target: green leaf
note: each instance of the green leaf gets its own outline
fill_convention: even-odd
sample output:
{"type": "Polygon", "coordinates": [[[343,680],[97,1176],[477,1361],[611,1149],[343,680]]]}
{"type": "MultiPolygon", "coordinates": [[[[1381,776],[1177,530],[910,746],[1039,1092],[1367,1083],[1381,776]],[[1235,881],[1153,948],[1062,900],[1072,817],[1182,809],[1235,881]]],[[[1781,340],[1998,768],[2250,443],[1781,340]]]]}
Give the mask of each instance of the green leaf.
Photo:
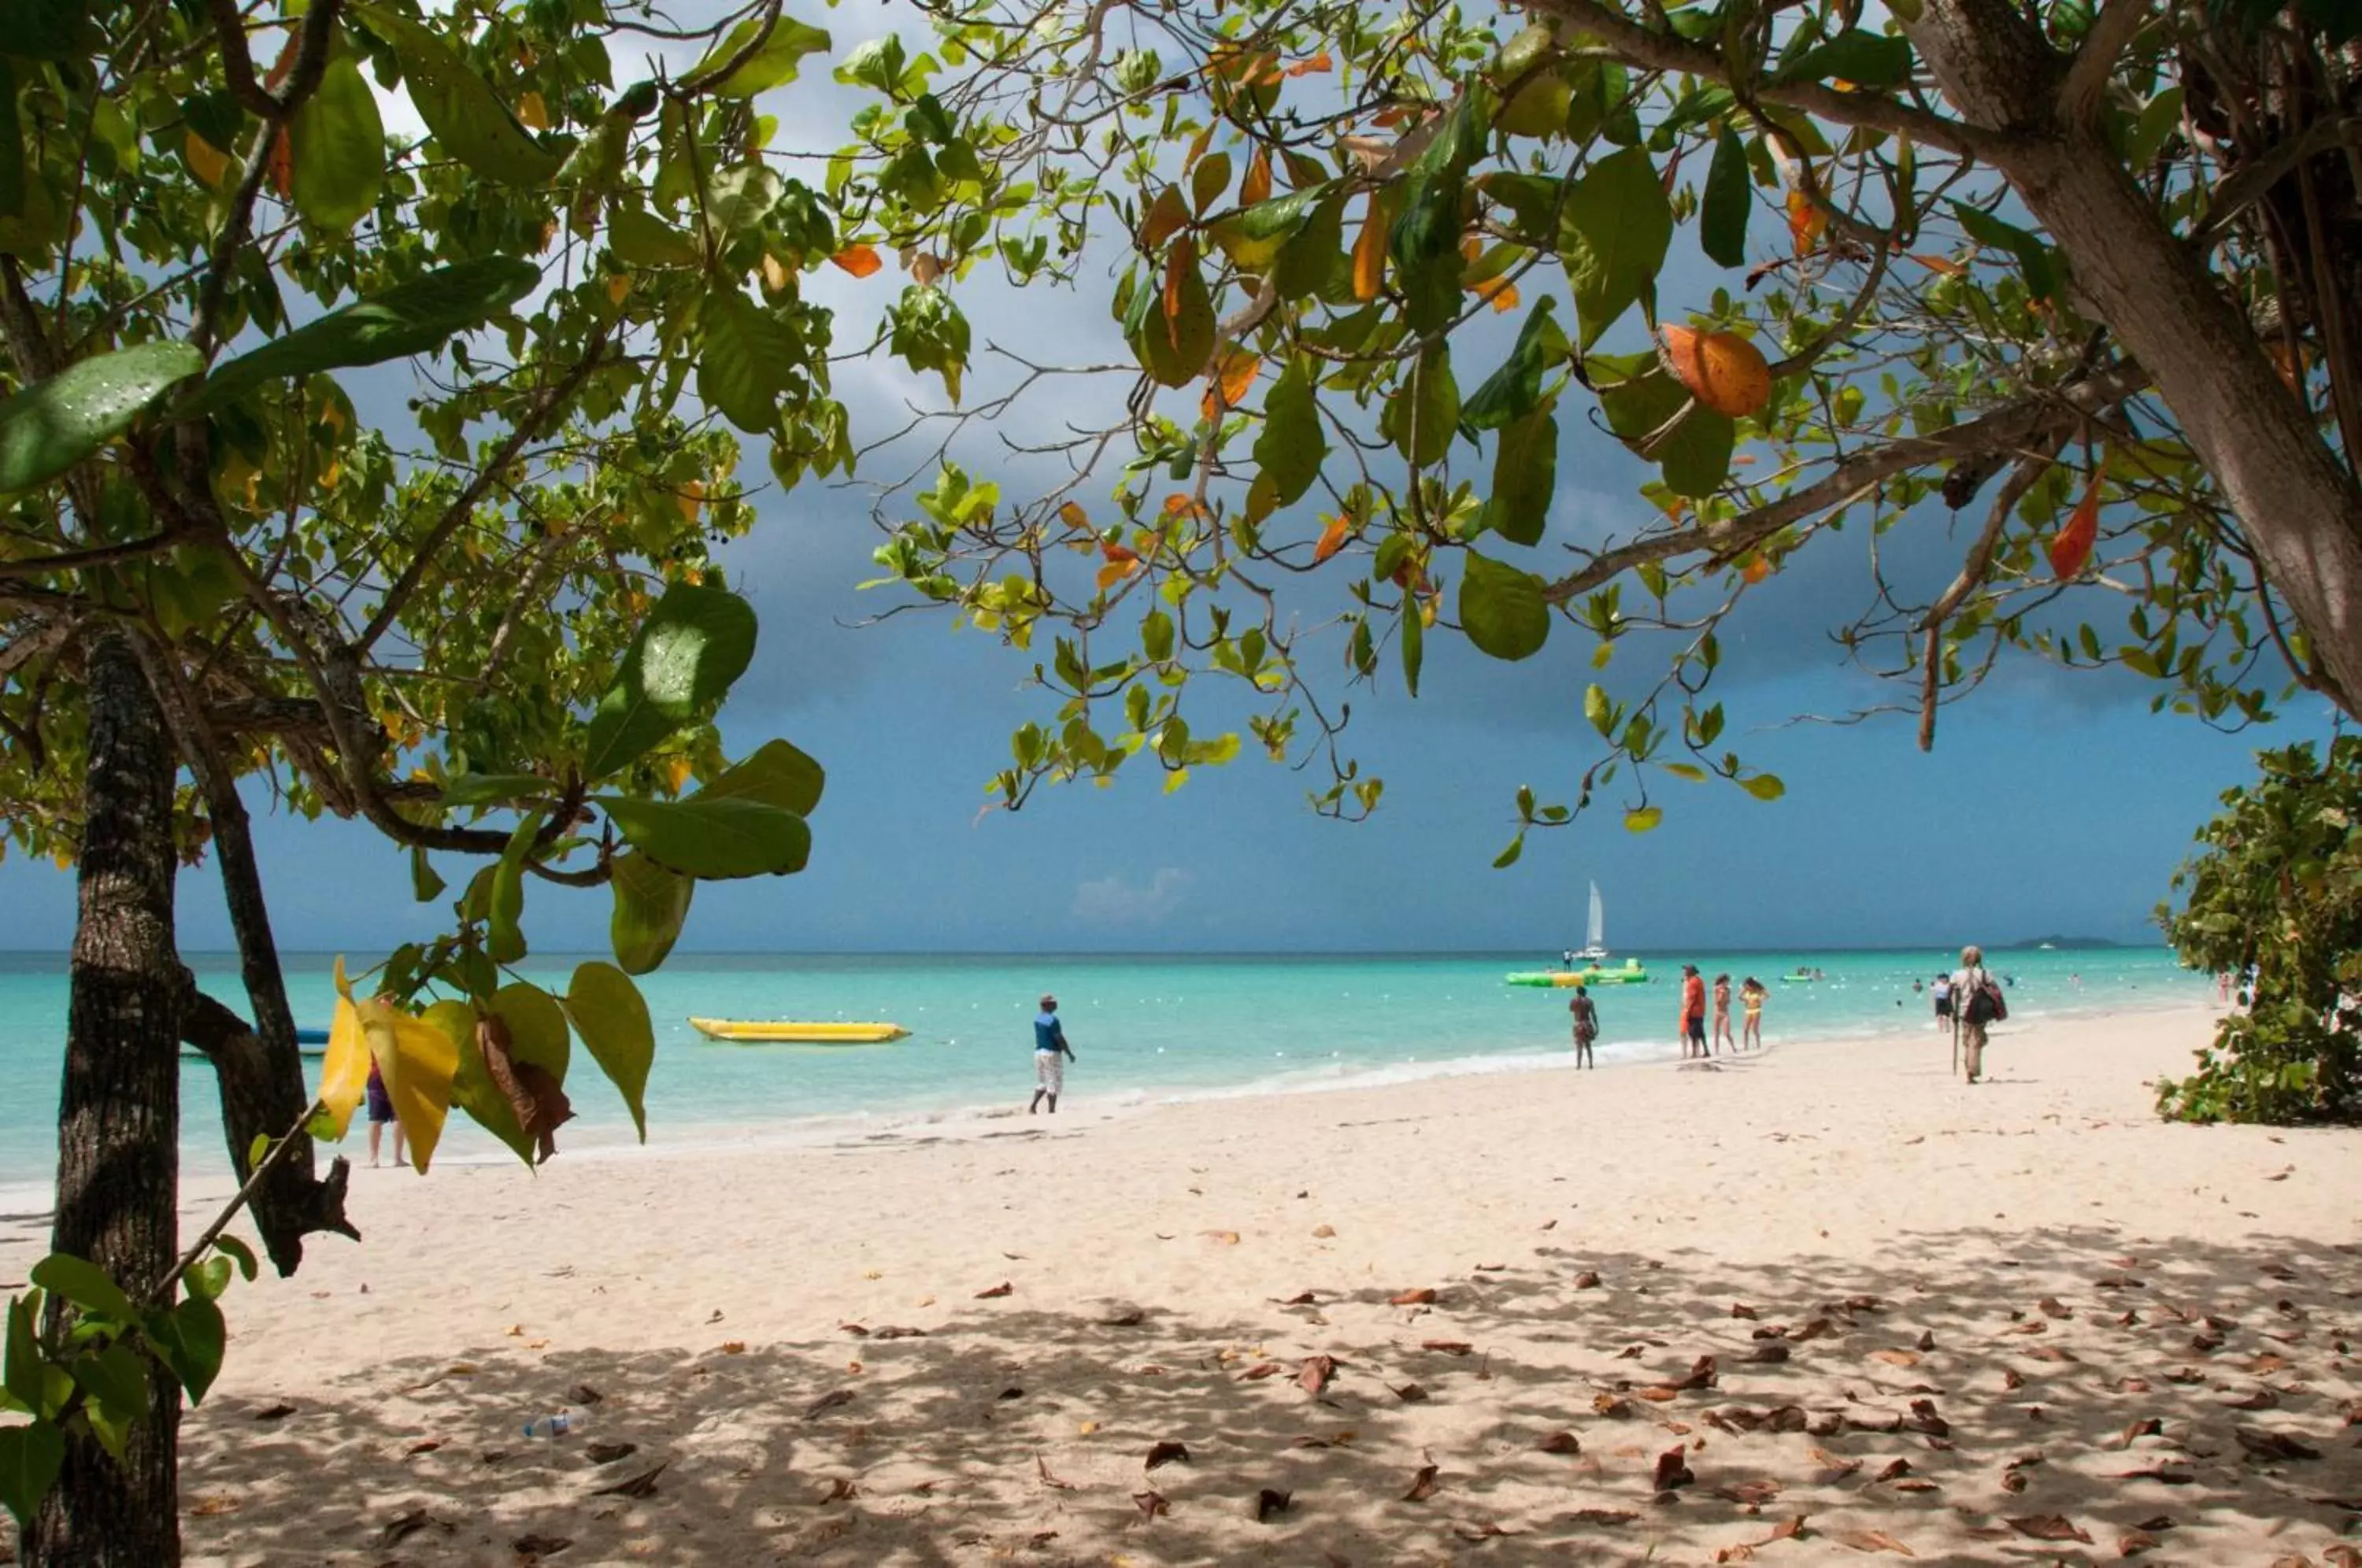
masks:
{"type": "MultiPolygon", "coordinates": [[[[707,90],[717,96],[745,98],[797,80],[801,60],[813,53],[828,50],[832,46],[831,34],[782,15],[777,17],[767,37],[751,57],[707,90]]],[[[689,74],[694,77],[729,62],[755,35],[762,18],[752,17],[739,23],[717,48],[689,74]]]]}
{"type": "Polygon", "coordinates": [[[2006,250],[2017,260],[2030,295],[2037,299],[2056,298],[2061,281],[2056,254],[2036,235],[1957,199],[1951,205],[1964,231],[1980,245],[2006,250]]]}
{"type": "Polygon", "coordinates": [[[1752,187],[1744,142],[1727,126],[1718,135],[1703,192],[1700,233],[1701,247],[1709,259],[1727,268],[1744,266],[1748,228],[1752,203],[1752,187]]]}
{"type": "Polygon", "coordinates": [[[1525,844],[1525,834],[1521,832],[1496,856],[1492,864],[1495,869],[1507,868],[1515,864],[1521,856],[1525,844]]]}
{"type": "Polygon", "coordinates": [[[155,342],[83,359],[0,402],[0,494],[34,489],[86,458],[127,428],[171,384],[203,370],[203,358],[193,347],[177,342],[155,342]]]}
{"type": "Polygon", "coordinates": [[[451,1088],[451,1102],[511,1150],[530,1167],[535,1162],[535,1143],[524,1133],[510,1100],[491,1077],[476,1032],[476,1011],[468,1002],[447,1000],[431,1005],[422,1014],[423,1021],[441,1031],[456,1043],[458,1055],[451,1088]]]}
{"type": "Polygon", "coordinates": [[[491,1010],[498,1014],[507,1027],[513,1059],[541,1066],[562,1085],[569,1066],[571,1044],[568,1023],[560,1001],[538,985],[519,981],[502,988],[491,999],[491,1010]]]}
{"type": "Polygon", "coordinates": [[[529,261],[492,255],[457,263],[393,286],[377,295],[334,311],[249,353],[218,366],[204,384],[172,409],[174,418],[188,418],[220,408],[268,381],[347,367],[362,366],[433,351],[461,332],[477,327],[524,297],[540,281],[539,268],[529,261]]]}
{"type": "Polygon", "coordinates": [[[1174,654],[1175,629],[1172,618],[1161,611],[1152,610],[1143,618],[1142,624],[1142,641],[1143,653],[1148,659],[1160,663],[1169,660],[1174,654]]]}
{"type": "Polygon", "coordinates": [[[780,176],[762,162],[747,162],[716,172],[708,185],[705,205],[707,226],[717,238],[725,239],[756,227],[778,204],[786,188],[780,176]]]}
{"type": "Polygon", "coordinates": [[[1594,683],[1587,686],[1584,700],[1584,717],[1604,737],[1613,730],[1616,715],[1608,695],[1600,685],[1594,683]]]}
{"type": "Polygon", "coordinates": [[[1411,375],[1388,402],[1382,415],[1381,427],[1407,462],[1422,467],[1440,462],[1449,452],[1451,441],[1460,423],[1461,402],[1451,370],[1448,342],[1438,336],[1420,355],[1411,375]]]}
{"type": "Polygon", "coordinates": [[[1779,799],[1785,794],[1784,784],[1777,776],[1766,773],[1759,773],[1740,781],[1742,789],[1758,800],[1769,801],[1779,799]]]}
{"type": "Polygon", "coordinates": [[[42,1411],[45,1390],[44,1364],[39,1348],[31,1302],[21,1297],[9,1300],[6,1310],[5,1361],[0,1361],[0,1386],[25,1412],[39,1414],[42,1411]]]}
{"type": "Polygon", "coordinates": [[[789,375],[803,360],[803,348],[794,333],[768,311],[732,286],[708,297],[704,307],[703,343],[698,364],[698,396],[748,434],[767,435],[778,430],[778,401],[790,386],[789,375]]]}
{"type": "Polygon", "coordinates": [[[206,1299],[217,1299],[228,1286],[233,1275],[234,1264],[229,1258],[214,1255],[193,1265],[183,1274],[183,1282],[190,1293],[206,1299]]]}
{"type": "Polygon", "coordinates": [[[490,901],[486,953],[495,964],[515,964],[526,955],[527,944],[519,924],[524,908],[524,862],[546,817],[538,811],[527,814],[515,828],[500,860],[495,865],[490,901]]]}
{"type": "Polygon", "coordinates": [[[348,8],[396,50],[412,102],[442,149],[484,180],[523,187],[546,186],[555,176],[564,159],[540,146],[488,83],[432,28],[380,5],[355,2],[348,8]]]}
{"type": "Polygon", "coordinates": [[[1706,781],[1707,776],[1704,769],[1694,765],[1676,762],[1661,764],[1665,772],[1687,781],[1701,783],[1706,781]]]}
{"type": "Polygon", "coordinates": [[[1317,293],[1334,274],[1342,255],[1342,215],[1348,193],[1336,190],[1318,204],[1303,226],[1283,244],[1274,265],[1273,282],[1280,298],[1292,303],[1317,293]]]}
{"type": "Polygon", "coordinates": [[[1292,359],[1265,394],[1264,404],[1264,425],[1254,445],[1253,457],[1258,469],[1270,479],[1279,505],[1292,505],[1308,492],[1319,476],[1328,450],[1309,378],[1300,364],[1292,359]]]}
{"type": "Polygon", "coordinates": [[[414,846],[411,852],[411,864],[414,895],[417,902],[430,902],[440,895],[447,886],[441,876],[436,872],[424,848],[414,846]]]}
{"type": "Polygon", "coordinates": [[[91,1263],[68,1253],[51,1253],[34,1264],[29,1275],[32,1283],[85,1310],[126,1324],[138,1316],[127,1296],[105,1272],[91,1263]]]}
{"type": "Polygon", "coordinates": [[[609,242],[618,259],[633,267],[665,268],[697,266],[702,256],[693,240],[651,214],[639,209],[623,208],[615,212],[609,224],[609,242]]]}
{"type": "Polygon", "coordinates": [[[29,1532],[38,1507],[55,1482],[62,1467],[66,1450],[65,1437],[58,1428],[45,1420],[27,1425],[0,1428],[0,1500],[16,1518],[20,1531],[29,1532]]]}
{"type": "Polygon", "coordinates": [[[1193,260],[1181,269],[1177,287],[1176,312],[1168,317],[1164,312],[1161,282],[1149,286],[1150,304],[1134,349],[1141,362],[1160,385],[1174,388],[1186,387],[1205,374],[1218,327],[1200,264],[1193,260]]]}
{"type": "MultiPolygon", "coordinates": [[[[1728,416],[1697,404],[1689,408],[1679,424],[1658,440],[1651,454],[1661,466],[1666,485],[1677,494],[1698,499],[1715,494],[1727,475],[1736,440],[1736,423],[1728,416]]],[[[1691,400],[1689,392],[1660,369],[1600,390],[1602,407],[1614,432],[1628,442],[1639,442],[1661,430],[1691,400]]]]}
{"type": "Polygon", "coordinates": [[[574,1030],[607,1077],[617,1088],[632,1115],[642,1143],[646,1142],[645,1090],[655,1052],[653,1030],[646,1000],[630,977],[616,966],[594,960],[576,968],[563,1006],[574,1030]]]}
{"type": "Polygon", "coordinates": [[[695,879],[671,871],[643,854],[632,853],[614,861],[612,878],[614,903],[611,922],[611,942],[619,966],[630,974],[645,974],[659,966],[680,934],[694,890],[695,879]]]}
{"type": "Polygon", "coordinates": [[[1865,88],[1889,88],[1908,81],[1914,59],[1908,40],[1852,28],[1809,49],[1777,70],[1770,79],[1775,84],[1838,79],[1865,88]]]}
{"type": "Polygon", "coordinates": [[[455,775],[443,784],[443,804],[454,807],[471,807],[506,804],[517,801],[553,798],[559,792],[556,780],[531,774],[469,774],[455,775]]]}
{"type": "Polygon", "coordinates": [[[755,613],[743,599],[724,590],[683,583],[671,584],[639,629],[614,681],[603,696],[588,729],[585,767],[588,778],[603,778],[621,770],[719,701],[750,663],[757,637],[755,613]]]}
{"type": "Polygon", "coordinates": [[[745,799],[664,802],[613,796],[594,796],[591,801],[604,810],[632,845],[669,867],[705,879],[723,879],[800,871],[810,856],[810,830],[800,816],[774,806],[745,799]]]}
{"type": "Polygon", "coordinates": [[[1492,493],[1482,514],[1485,526],[1513,543],[1530,547],[1540,543],[1554,497],[1559,432],[1553,410],[1546,405],[1503,429],[1497,438],[1492,493]]]}
{"type": "Polygon", "coordinates": [[[302,215],[312,226],[326,231],[347,230],[375,209],[382,185],[384,168],[384,133],[375,97],[353,57],[340,52],[328,61],[316,92],[299,107],[289,127],[292,198],[302,215]]]}
{"type": "Polygon", "coordinates": [[[1460,589],[1458,617],[1465,633],[1475,647],[1496,658],[1513,661],[1526,658],[1543,647],[1550,631],[1551,612],[1544,595],[1545,585],[1539,576],[1470,550],[1466,555],[1460,589]]]}
{"type": "Polygon", "coordinates": [[[772,740],[704,785],[693,798],[701,801],[748,799],[806,817],[819,804],[826,778],[820,763],[783,739],[772,740]]]}
{"type": "MultiPolygon", "coordinates": [[[[118,1340],[101,1350],[75,1357],[68,1371],[91,1401],[96,1403],[116,1420],[126,1425],[144,1418],[149,1410],[148,1378],[138,1354],[130,1345],[118,1340]]],[[[225,1276],[228,1265],[223,1260],[225,1276]]]]}
{"type": "Polygon", "coordinates": [[[216,1237],[214,1245],[216,1251],[235,1260],[242,1277],[250,1284],[258,1277],[259,1262],[255,1253],[248,1244],[237,1237],[225,1234],[216,1237]]]}
{"type": "Polygon", "coordinates": [[[1529,313],[1509,358],[1485,381],[1462,407],[1461,420],[1463,429],[1479,431],[1501,428],[1533,413],[1540,403],[1542,379],[1547,370],[1567,356],[1568,343],[1554,317],[1555,297],[1544,294],[1529,313]]]}
{"type": "Polygon", "coordinates": [[[1626,812],[1624,824],[1630,833],[1644,833],[1652,830],[1661,823],[1663,814],[1661,808],[1651,806],[1626,812]]]}
{"type": "Polygon", "coordinates": [[[1647,151],[1635,146],[1602,159],[1568,192],[1562,213],[1561,252],[1574,298],[1584,347],[1587,348],[1650,288],[1663,261],[1672,231],[1672,209],[1647,151]]]}
{"type": "Polygon", "coordinates": [[[226,1337],[226,1322],[218,1307],[211,1300],[193,1297],[182,1302],[169,1314],[176,1340],[175,1353],[164,1358],[193,1406],[200,1403],[218,1375],[224,1358],[226,1337]]]}
{"type": "Polygon", "coordinates": [[[1406,596],[1400,633],[1400,654],[1407,689],[1412,698],[1416,699],[1423,663],[1423,622],[1420,608],[1415,597],[1406,596]]]}

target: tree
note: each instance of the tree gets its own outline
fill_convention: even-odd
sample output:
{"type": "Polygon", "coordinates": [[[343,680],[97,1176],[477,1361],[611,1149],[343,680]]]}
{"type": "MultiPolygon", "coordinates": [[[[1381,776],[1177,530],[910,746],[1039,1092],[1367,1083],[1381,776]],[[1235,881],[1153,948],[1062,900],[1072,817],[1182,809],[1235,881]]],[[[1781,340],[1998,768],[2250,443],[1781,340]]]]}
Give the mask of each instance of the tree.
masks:
{"type": "Polygon", "coordinates": [[[407,0],[312,0],[304,6],[28,0],[0,42],[0,321],[10,392],[0,411],[0,819],[17,847],[79,863],[54,1253],[9,1316],[5,1404],[34,1418],[0,1431],[0,1499],[20,1517],[28,1563],[171,1564],[179,1555],[173,1452],[181,1396],[201,1397],[222,1352],[218,1296],[238,1249],[212,1231],[177,1251],[178,1047],[198,1046],[218,1069],[232,1163],[274,1263],[292,1272],[309,1232],[343,1231],[344,1161],[316,1176],[313,1138],[341,1137],[372,1060],[382,1069],[423,1173],[454,1101],[531,1163],[552,1153],[578,1041],[643,1123],[652,1028],[631,977],[663,962],[701,879],[793,873],[805,864],[822,771],[784,740],[727,760],[711,721],[756,650],[756,619],[712,554],[754,522],[738,437],[764,440],[779,485],[850,462],[844,412],[829,395],[830,314],[802,299],[802,273],[875,261],[839,245],[834,201],[771,168],[755,99],[830,41],[769,0],[686,32],[591,0],[427,9],[407,0]],[[364,818],[409,853],[416,900],[440,900],[453,858],[474,863],[442,935],[401,947],[343,990],[318,1096],[306,1087],[245,801],[265,790],[296,812],[364,818]],[[562,999],[502,972],[525,955],[528,888],[606,889],[616,962],[582,965],[562,999]],[[200,993],[180,963],[171,925],[175,865],[214,855],[241,954],[247,1006],[200,993]],[[618,91],[610,44],[679,56],[618,91]],[[425,137],[387,137],[380,94],[414,110],[425,137]]]}
{"type": "Polygon", "coordinates": [[[2347,734],[2332,741],[2325,762],[2307,745],[2261,753],[2258,781],[2224,793],[2224,811],[2197,833],[2203,848],[2173,879],[2184,907],[2159,906],[2158,920],[2185,963],[2199,970],[2243,977],[2252,994],[2246,1009],[2227,1011],[2190,1077],[2159,1081],[2158,1101],[2163,1115],[2195,1121],[2298,1122],[2354,1120],[2362,1114],[2362,1028],[2347,995],[2362,978],[2362,740],[2347,734]]]}
{"type": "Polygon", "coordinates": [[[1782,790],[1722,741],[1718,627],[1803,550],[1845,535],[1868,547],[1871,607],[1834,633],[1860,663],[1904,684],[1929,746],[1940,705],[1968,692],[2014,646],[2073,666],[2120,665],[2163,683],[2156,701],[2237,727],[2305,690],[2352,713],[2362,698],[2362,504],[2351,458],[2362,405],[2362,234],[2348,135],[2362,88],[2362,11],[2348,1],[1912,0],[1878,17],[1851,0],[1719,0],[1671,10],[1650,0],[1530,0],[1518,12],[1415,3],[1392,10],[1293,0],[1178,8],[939,0],[927,6],[944,58],[974,63],[932,94],[920,62],[882,72],[911,115],[877,118],[835,179],[905,255],[955,275],[985,263],[1078,290],[1110,253],[1124,362],[1065,366],[995,345],[1014,376],[951,425],[992,416],[1057,373],[1122,383],[1121,413],[1033,451],[1065,464],[1055,486],[1010,503],[945,447],[880,504],[886,568],[915,594],[1044,657],[1055,718],[1019,732],[998,790],[1013,808],[1044,778],[1102,778],[1143,751],[1174,776],[1239,749],[1188,698],[1194,675],[1237,682],[1253,739],[1275,757],[1332,761],[1321,810],[1364,813],[1381,790],[1338,746],[1348,710],[1309,660],[1342,656],[1348,683],[1376,681],[1390,662],[1413,695],[1437,627],[1513,661],[1573,632],[1599,668],[1630,641],[1670,636],[1666,666],[1622,693],[1591,683],[1582,704],[1606,745],[1557,804],[1519,792],[1520,829],[1565,823],[1621,774],[1628,826],[1658,821],[1657,779],[1725,778],[1768,798],[1782,790]],[[1562,447],[1575,420],[1598,425],[1657,469],[1621,526],[1547,536],[1562,447]],[[968,171],[933,155],[937,112],[1006,127],[968,171]],[[1486,321],[1526,305],[1513,345],[1486,321]]]}

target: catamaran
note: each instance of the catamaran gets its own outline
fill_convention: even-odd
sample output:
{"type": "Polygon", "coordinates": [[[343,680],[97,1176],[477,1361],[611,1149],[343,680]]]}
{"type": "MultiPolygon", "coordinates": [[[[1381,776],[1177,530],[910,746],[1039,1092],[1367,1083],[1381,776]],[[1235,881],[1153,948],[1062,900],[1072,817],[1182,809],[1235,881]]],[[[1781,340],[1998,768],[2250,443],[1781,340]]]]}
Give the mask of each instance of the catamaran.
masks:
{"type": "Polygon", "coordinates": [[[1589,900],[1585,945],[1566,955],[1568,967],[1603,965],[1610,955],[1604,944],[1604,904],[1596,881],[1589,883],[1589,900]]]}
{"type": "Polygon", "coordinates": [[[1557,988],[1647,983],[1650,977],[1638,958],[1628,957],[1620,967],[1607,967],[1609,953],[1604,944],[1604,904],[1595,880],[1590,884],[1586,943],[1583,949],[1564,952],[1563,967],[1554,970],[1514,973],[1504,977],[1507,984],[1529,987],[1557,988]]]}

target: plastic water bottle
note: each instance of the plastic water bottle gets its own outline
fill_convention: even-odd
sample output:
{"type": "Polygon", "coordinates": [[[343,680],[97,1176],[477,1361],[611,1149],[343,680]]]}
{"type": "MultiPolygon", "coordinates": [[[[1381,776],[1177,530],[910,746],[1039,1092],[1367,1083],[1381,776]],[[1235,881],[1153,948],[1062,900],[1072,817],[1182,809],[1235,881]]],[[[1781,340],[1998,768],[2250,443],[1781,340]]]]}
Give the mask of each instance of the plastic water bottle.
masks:
{"type": "Polygon", "coordinates": [[[554,1438],[566,1436],[579,1427],[581,1418],[569,1411],[560,1411],[525,1422],[523,1427],[523,1435],[528,1438],[554,1438]]]}

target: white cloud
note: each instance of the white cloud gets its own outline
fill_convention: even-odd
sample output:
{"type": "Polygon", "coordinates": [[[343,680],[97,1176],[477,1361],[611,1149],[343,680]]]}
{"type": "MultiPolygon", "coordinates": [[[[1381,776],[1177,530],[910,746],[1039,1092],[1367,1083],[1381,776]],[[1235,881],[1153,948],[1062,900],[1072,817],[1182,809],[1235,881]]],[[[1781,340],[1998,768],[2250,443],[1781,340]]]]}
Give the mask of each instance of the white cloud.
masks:
{"type": "Polygon", "coordinates": [[[1193,876],[1184,869],[1168,867],[1157,869],[1145,886],[1130,886],[1120,875],[1081,883],[1076,889],[1070,911],[1072,918],[1104,925],[1142,926],[1161,924],[1183,900],[1193,876]]]}

